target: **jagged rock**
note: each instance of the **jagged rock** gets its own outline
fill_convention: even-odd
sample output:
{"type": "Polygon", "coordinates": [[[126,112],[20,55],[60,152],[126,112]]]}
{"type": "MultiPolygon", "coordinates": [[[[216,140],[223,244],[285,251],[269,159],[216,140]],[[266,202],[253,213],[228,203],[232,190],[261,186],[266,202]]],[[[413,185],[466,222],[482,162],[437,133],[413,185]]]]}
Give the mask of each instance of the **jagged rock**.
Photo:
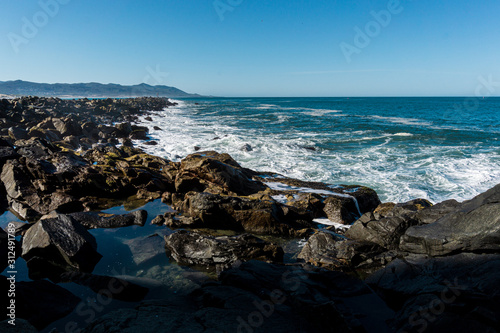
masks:
{"type": "Polygon", "coordinates": [[[448,200],[436,204],[430,207],[428,207],[419,211],[415,214],[415,219],[418,221],[419,225],[426,224],[430,224],[435,222],[442,217],[455,210],[460,204],[460,203],[455,200],[448,200]]]}
{"type": "Polygon", "coordinates": [[[28,133],[26,130],[26,129],[19,127],[11,127],[10,129],[9,127],[8,133],[11,139],[15,141],[21,140],[25,140],[29,138],[28,133]]]}
{"type": "MultiPolygon", "coordinates": [[[[500,251],[500,184],[485,192],[479,195],[474,198],[459,205],[450,213],[433,223],[409,228],[401,239],[400,249],[409,252],[427,254],[433,256],[440,256],[459,252],[500,251]]],[[[450,210],[449,206],[445,211],[446,212],[450,210]]]]}
{"type": "Polygon", "coordinates": [[[253,149],[251,145],[250,144],[246,144],[244,145],[239,149],[243,151],[249,152],[253,151],[253,149]]]}
{"type": "Polygon", "coordinates": [[[19,157],[19,154],[15,151],[13,147],[7,146],[0,146],[0,167],[8,160],[15,159],[19,157]]]}
{"type": "Polygon", "coordinates": [[[66,215],[59,215],[55,218],[41,220],[33,225],[26,233],[23,239],[22,248],[22,257],[27,261],[30,277],[34,279],[45,277],[53,278],[57,279],[62,272],[74,270],[86,272],[91,272],[102,256],[97,251],[97,244],[95,238],[80,224],[71,217],[66,215]]]}
{"type": "Polygon", "coordinates": [[[82,134],[82,130],[81,128],[75,120],[68,117],[66,118],[54,118],[53,117],[52,122],[56,130],[60,133],[62,137],[69,136],[78,136],[82,134]]]}
{"type": "Polygon", "coordinates": [[[324,205],[323,198],[319,194],[313,193],[301,193],[294,196],[287,200],[286,205],[293,207],[302,213],[309,213],[313,219],[314,218],[325,216],[323,211],[324,205]]]}
{"type": "Polygon", "coordinates": [[[415,217],[416,212],[432,205],[427,200],[417,199],[405,203],[397,204],[390,208],[386,206],[381,207],[373,213],[366,213],[353,224],[345,234],[347,238],[359,241],[366,241],[374,243],[391,250],[399,248],[399,239],[410,226],[417,225],[418,221],[415,217]]]}
{"type": "Polygon", "coordinates": [[[130,123],[126,122],[124,123],[120,123],[115,125],[115,127],[118,131],[118,136],[121,137],[128,137],[132,132],[132,127],[130,123]]]}
{"type": "Polygon", "coordinates": [[[181,161],[180,169],[176,176],[175,183],[177,192],[187,192],[195,189],[200,191],[207,190],[216,193],[220,193],[242,195],[249,195],[260,191],[265,190],[265,186],[260,182],[251,179],[252,175],[251,171],[243,168],[227,154],[221,154],[211,151],[206,151],[189,155],[181,161]]]}
{"type": "Polygon", "coordinates": [[[226,236],[217,237],[207,236],[194,232],[179,231],[165,237],[165,246],[174,260],[181,264],[192,265],[200,265],[217,266],[225,269],[238,260],[246,261],[253,259],[257,259],[266,261],[279,262],[283,261],[283,249],[277,245],[266,242],[254,236],[247,234],[232,237],[226,236]]]}
{"type": "Polygon", "coordinates": [[[104,228],[118,228],[130,226],[135,225],[144,226],[147,219],[147,210],[138,210],[127,214],[110,216],[106,217],[101,214],[93,212],[80,212],[68,214],[70,216],[75,220],[82,225],[87,229],[104,228]]]}
{"type": "Polygon", "coordinates": [[[110,298],[130,302],[139,302],[146,296],[149,290],[146,288],[125,280],[115,277],[105,276],[79,272],[67,272],[62,274],[61,275],[61,282],[71,282],[88,287],[96,293],[100,293],[110,298]]]}
{"type": "Polygon", "coordinates": [[[149,129],[146,127],[142,126],[138,126],[132,125],[132,131],[129,136],[131,138],[129,139],[147,140],[148,138],[149,129]]]}
{"type": "Polygon", "coordinates": [[[353,198],[346,197],[342,197],[328,196],[324,201],[324,206],[323,210],[330,221],[345,224],[350,224],[357,220],[360,216],[360,213],[356,204],[353,198]]]}
{"type": "Polygon", "coordinates": [[[201,227],[219,229],[226,229],[249,232],[259,234],[269,234],[289,236],[297,236],[300,230],[311,227],[312,225],[310,220],[295,220],[285,218],[283,211],[276,202],[270,201],[237,197],[223,196],[204,192],[198,193],[188,193],[184,202],[175,204],[176,209],[184,212],[194,219],[192,227],[201,227]]]}
{"type": "Polygon", "coordinates": [[[365,261],[372,258],[385,251],[383,248],[373,243],[367,242],[348,241],[341,237],[325,231],[320,231],[311,236],[297,257],[317,266],[333,269],[342,269],[353,268],[365,261]]]}

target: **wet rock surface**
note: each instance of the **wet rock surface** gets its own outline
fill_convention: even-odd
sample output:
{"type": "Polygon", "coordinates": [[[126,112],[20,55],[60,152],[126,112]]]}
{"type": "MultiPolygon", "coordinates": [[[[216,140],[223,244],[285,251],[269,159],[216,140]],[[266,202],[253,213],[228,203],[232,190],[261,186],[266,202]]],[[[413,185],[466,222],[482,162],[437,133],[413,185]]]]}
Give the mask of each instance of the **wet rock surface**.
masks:
{"type": "Polygon", "coordinates": [[[488,191],[479,195],[472,199],[454,207],[449,209],[452,211],[435,222],[430,224],[409,228],[405,233],[401,240],[400,249],[415,253],[428,254],[432,256],[439,256],[461,252],[479,252],[500,251],[500,185],[498,185],[488,191]]]}
{"type": "Polygon", "coordinates": [[[165,247],[172,258],[180,264],[191,265],[197,265],[216,266],[218,270],[222,270],[228,267],[237,261],[247,261],[253,259],[257,259],[270,262],[282,262],[284,253],[282,248],[276,245],[264,241],[254,236],[246,234],[235,236],[225,236],[215,237],[203,235],[195,232],[179,231],[165,237],[165,247]]]}
{"type": "Polygon", "coordinates": [[[28,230],[23,238],[22,249],[22,256],[27,262],[27,264],[30,269],[30,278],[35,279],[47,277],[57,280],[59,274],[65,271],[72,270],[87,272],[91,272],[102,256],[97,251],[97,244],[95,239],[84,227],[71,217],[66,215],[59,215],[55,218],[45,219],[36,223],[28,230]]]}

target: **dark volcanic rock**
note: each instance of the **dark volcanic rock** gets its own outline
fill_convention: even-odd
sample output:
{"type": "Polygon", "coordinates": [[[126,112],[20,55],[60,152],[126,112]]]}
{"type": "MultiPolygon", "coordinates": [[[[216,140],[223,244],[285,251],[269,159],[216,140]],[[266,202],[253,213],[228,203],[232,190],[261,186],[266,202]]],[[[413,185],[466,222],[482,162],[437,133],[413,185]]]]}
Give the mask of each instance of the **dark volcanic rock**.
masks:
{"type": "Polygon", "coordinates": [[[323,210],[328,218],[330,220],[337,223],[350,224],[357,220],[360,216],[360,212],[353,198],[351,197],[340,197],[330,196],[324,200],[324,206],[323,210]]]}
{"type": "Polygon", "coordinates": [[[207,236],[194,232],[179,231],[165,237],[165,246],[174,260],[181,264],[194,265],[216,265],[221,268],[226,268],[238,260],[246,261],[253,259],[257,259],[266,261],[279,262],[283,261],[283,249],[277,245],[266,242],[256,237],[246,234],[232,237],[226,236],[215,237],[207,236]]]}
{"type": "Polygon", "coordinates": [[[448,200],[436,204],[430,207],[426,207],[426,208],[419,211],[415,214],[415,219],[418,221],[419,225],[426,224],[430,224],[435,222],[442,217],[455,210],[460,204],[460,203],[455,200],[448,200]]]}
{"type": "Polygon", "coordinates": [[[75,220],[88,229],[103,228],[117,228],[130,226],[135,225],[144,226],[147,219],[147,211],[143,210],[138,210],[127,214],[119,215],[115,215],[109,217],[101,216],[105,214],[101,214],[92,212],[82,212],[67,214],[75,220]]]}
{"type": "Polygon", "coordinates": [[[96,251],[97,247],[95,238],[81,225],[69,216],[63,215],[59,215],[55,218],[45,219],[34,224],[26,233],[23,239],[22,248],[22,256],[27,262],[31,279],[36,279],[46,277],[57,279],[62,272],[74,270],[86,272],[91,272],[102,256],[96,251]]]}
{"type": "Polygon", "coordinates": [[[433,256],[438,256],[461,252],[500,251],[500,184],[486,192],[481,194],[470,200],[464,202],[456,207],[455,210],[433,223],[425,225],[413,227],[407,230],[401,240],[401,249],[407,251],[415,253],[423,253],[433,256]]]}
{"type": "Polygon", "coordinates": [[[304,247],[297,257],[317,266],[333,269],[341,269],[354,268],[364,262],[373,258],[385,250],[376,244],[368,242],[364,242],[350,241],[326,231],[320,231],[310,237],[304,247]]]}
{"type": "Polygon", "coordinates": [[[242,195],[249,195],[265,189],[266,187],[259,181],[252,180],[252,171],[243,168],[227,154],[221,154],[211,151],[192,154],[181,161],[180,169],[175,180],[176,190],[179,192],[187,192],[196,189],[200,191],[206,190],[214,193],[218,193],[242,195]]]}
{"type": "Polygon", "coordinates": [[[426,207],[432,206],[427,200],[417,199],[408,202],[394,205],[390,205],[384,204],[380,209],[376,209],[373,213],[367,213],[357,220],[345,234],[348,238],[359,241],[367,241],[375,243],[387,249],[398,249],[399,245],[399,239],[410,226],[417,225],[418,221],[415,217],[416,212],[426,207]]]}
{"type": "MultiPolygon", "coordinates": [[[[309,220],[286,218],[282,209],[276,202],[266,200],[262,200],[239,197],[233,197],[207,193],[194,193],[188,193],[184,202],[176,204],[175,208],[187,213],[193,220],[189,223],[189,227],[202,227],[218,229],[226,229],[261,234],[269,234],[289,236],[296,236],[303,233],[302,229],[311,227],[311,221],[309,220]]],[[[297,215],[296,218],[300,218],[303,216],[297,215]]]]}
{"type": "Polygon", "coordinates": [[[28,139],[28,133],[26,130],[26,129],[19,127],[10,127],[8,131],[10,137],[13,141],[24,140],[28,139]]]}

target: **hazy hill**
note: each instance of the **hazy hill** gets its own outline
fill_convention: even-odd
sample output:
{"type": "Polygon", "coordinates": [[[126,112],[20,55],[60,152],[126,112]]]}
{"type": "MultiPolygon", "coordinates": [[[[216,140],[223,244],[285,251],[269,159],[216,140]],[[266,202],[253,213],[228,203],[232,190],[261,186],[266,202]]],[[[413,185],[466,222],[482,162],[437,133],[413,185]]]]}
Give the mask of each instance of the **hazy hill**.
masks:
{"type": "Polygon", "coordinates": [[[66,84],[58,83],[54,84],[27,82],[27,81],[17,80],[15,81],[0,81],[0,94],[13,95],[53,96],[62,97],[135,97],[148,96],[171,97],[197,97],[200,95],[194,94],[190,94],[174,87],[164,86],[153,86],[146,84],[142,84],[130,86],[126,86],[118,84],[84,83],[66,84]]]}

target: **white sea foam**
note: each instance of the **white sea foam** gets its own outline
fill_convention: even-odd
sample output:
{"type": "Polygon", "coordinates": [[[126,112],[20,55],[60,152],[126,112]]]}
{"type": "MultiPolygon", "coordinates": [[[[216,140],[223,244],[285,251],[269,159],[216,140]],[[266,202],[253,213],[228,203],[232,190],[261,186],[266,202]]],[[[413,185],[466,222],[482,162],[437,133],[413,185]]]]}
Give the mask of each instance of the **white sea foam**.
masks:
{"type": "MultiPolygon", "coordinates": [[[[357,184],[369,186],[377,190],[381,200],[400,202],[420,197],[436,202],[448,199],[466,200],[497,184],[500,180],[500,150],[484,151],[467,149],[470,147],[441,146],[419,141],[421,134],[412,134],[411,130],[389,133],[378,129],[352,132],[350,128],[331,128],[328,132],[300,131],[289,126],[283,131],[269,130],[269,126],[285,126],[290,119],[279,118],[279,113],[265,113],[266,118],[260,119],[252,114],[238,112],[220,117],[220,112],[204,105],[196,105],[192,102],[177,101],[180,105],[150,114],[154,121],[139,120],[141,125],[150,127],[150,137],[160,143],[155,146],[142,145],[140,141],[135,142],[150,153],[162,156],[176,162],[196,151],[195,147],[205,150],[212,150],[228,153],[243,166],[256,170],[273,172],[308,181],[320,181],[335,184],[357,184]],[[243,130],[240,125],[242,121],[255,123],[243,130]],[[253,147],[251,151],[241,150],[247,144],[253,147]],[[305,149],[303,147],[316,147],[316,151],[305,149]],[[153,130],[153,126],[160,126],[161,131],[153,130]],[[271,120],[266,117],[270,114],[275,114],[271,120]],[[418,142],[409,149],[408,144],[418,142]],[[260,125],[266,122],[267,129],[260,125]]],[[[404,118],[372,116],[374,120],[407,125],[411,128],[428,126],[428,122],[412,118],[404,118]]],[[[312,112],[302,110],[290,111],[318,122],[317,117],[305,113],[312,112]]],[[[268,108],[277,108],[269,103],[268,108]]]]}
{"type": "Polygon", "coordinates": [[[411,118],[393,117],[389,117],[374,115],[370,116],[368,116],[369,118],[381,120],[390,122],[391,123],[407,125],[416,126],[432,126],[432,123],[418,119],[411,118]]]}
{"type": "Polygon", "coordinates": [[[328,225],[333,226],[337,229],[341,229],[346,230],[350,228],[352,226],[339,223],[332,221],[327,218],[316,218],[312,220],[314,221],[313,222],[324,225],[328,225]]]}

